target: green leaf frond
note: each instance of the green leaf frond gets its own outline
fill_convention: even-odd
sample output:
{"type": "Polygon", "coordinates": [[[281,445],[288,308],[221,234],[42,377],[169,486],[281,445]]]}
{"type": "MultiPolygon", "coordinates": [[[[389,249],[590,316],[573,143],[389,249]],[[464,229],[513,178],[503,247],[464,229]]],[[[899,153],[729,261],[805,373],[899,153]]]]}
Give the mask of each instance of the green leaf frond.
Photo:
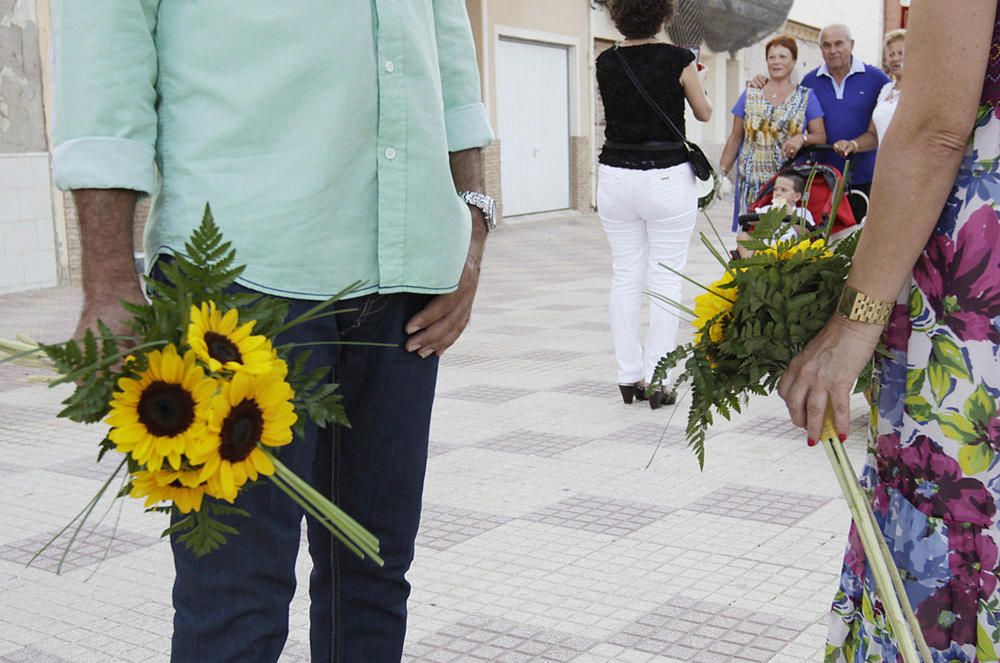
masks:
{"type": "Polygon", "coordinates": [[[235,536],[239,534],[237,528],[222,521],[221,517],[250,517],[249,512],[227,504],[215,501],[205,501],[200,510],[191,513],[163,531],[162,537],[173,536],[197,557],[201,557],[219,548],[227,542],[226,535],[235,536]]]}

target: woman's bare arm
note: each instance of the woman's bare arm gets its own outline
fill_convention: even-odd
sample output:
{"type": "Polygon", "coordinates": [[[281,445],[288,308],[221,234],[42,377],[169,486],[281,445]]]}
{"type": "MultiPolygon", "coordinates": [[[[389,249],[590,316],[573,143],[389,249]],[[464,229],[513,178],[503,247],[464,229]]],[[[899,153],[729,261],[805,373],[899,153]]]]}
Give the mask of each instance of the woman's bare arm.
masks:
{"type": "Polygon", "coordinates": [[[680,81],[684,90],[685,96],[693,112],[694,116],[698,121],[706,122],[711,119],[713,108],[699,76],[696,63],[692,62],[683,70],[680,81]]]}
{"type": "Polygon", "coordinates": [[[728,175],[732,168],[736,160],[739,150],[742,145],[745,135],[743,118],[734,115],[733,127],[725,145],[720,160],[720,167],[723,172],[728,175]]]}
{"type": "MultiPolygon", "coordinates": [[[[997,7],[996,0],[966,0],[958,12],[951,3],[929,0],[912,0],[907,39],[907,70],[921,73],[904,79],[898,110],[883,141],[874,178],[870,210],[847,283],[870,297],[885,301],[895,300],[935,227],[955,179],[975,121],[989,54],[997,7]]],[[[794,424],[806,427],[811,440],[818,440],[828,402],[832,406],[837,430],[844,434],[850,429],[849,406],[850,392],[858,375],[871,358],[882,329],[875,325],[851,321],[836,314],[826,326],[791,363],[778,387],[794,424]]]]}

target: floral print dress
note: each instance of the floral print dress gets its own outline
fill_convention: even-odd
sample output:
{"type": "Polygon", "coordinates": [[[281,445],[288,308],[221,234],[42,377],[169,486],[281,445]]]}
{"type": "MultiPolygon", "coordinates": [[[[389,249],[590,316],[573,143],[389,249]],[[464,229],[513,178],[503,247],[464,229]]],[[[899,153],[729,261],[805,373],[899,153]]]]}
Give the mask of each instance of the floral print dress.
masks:
{"type": "MultiPolygon", "coordinates": [[[[1000,661],[1000,616],[998,503],[1000,492],[1000,215],[1000,22],[998,18],[988,76],[974,130],[956,182],[936,228],[912,272],[911,282],[897,303],[884,339],[891,355],[882,361],[872,437],[861,482],[872,495],[874,509],[936,663],[1000,661]]],[[[826,663],[870,663],[900,660],[856,532],[852,526],[840,583],[833,607],[826,663]]]]}
{"type": "Polygon", "coordinates": [[[733,114],[744,120],[744,138],[738,158],[737,181],[738,192],[735,196],[733,230],[738,230],[738,217],[747,212],[758,198],[761,190],[777,173],[784,160],[781,149],[786,140],[803,132],[811,120],[824,115],[818,100],[809,88],[798,85],[781,104],[775,106],[766,98],[764,90],[751,87],[744,91],[733,108],[733,114]]]}

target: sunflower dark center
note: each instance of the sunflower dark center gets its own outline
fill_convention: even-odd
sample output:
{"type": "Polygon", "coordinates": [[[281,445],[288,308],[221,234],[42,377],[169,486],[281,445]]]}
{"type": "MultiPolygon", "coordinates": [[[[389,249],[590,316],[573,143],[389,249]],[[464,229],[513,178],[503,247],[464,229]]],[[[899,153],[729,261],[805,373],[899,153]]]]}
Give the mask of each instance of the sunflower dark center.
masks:
{"type": "Polygon", "coordinates": [[[190,393],[178,384],[157,381],[151,383],[142,393],[137,410],[140,422],[155,436],[172,437],[182,433],[190,427],[194,420],[195,403],[190,393]]]}
{"type": "Polygon", "coordinates": [[[228,362],[242,362],[242,356],[237,346],[230,339],[223,335],[215,332],[206,332],[205,337],[208,353],[211,357],[224,364],[228,362]]]}
{"type": "Polygon", "coordinates": [[[256,402],[252,400],[244,400],[233,408],[224,421],[221,431],[221,442],[219,453],[222,459],[231,462],[239,462],[245,460],[256,446],[261,437],[264,423],[262,413],[256,402]]]}

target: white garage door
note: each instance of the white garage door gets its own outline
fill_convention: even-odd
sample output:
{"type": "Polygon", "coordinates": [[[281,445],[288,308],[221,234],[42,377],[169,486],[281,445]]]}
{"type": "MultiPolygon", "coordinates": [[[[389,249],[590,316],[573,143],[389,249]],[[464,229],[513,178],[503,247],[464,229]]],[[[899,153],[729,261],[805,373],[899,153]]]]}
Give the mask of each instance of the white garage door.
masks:
{"type": "Polygon", "coordinates": [[[497,60],[499,138],[501,142],[501,167],[504,216],[511,216],[569,208],[569,48],[511,39],[500,39],[497,60]]]}

